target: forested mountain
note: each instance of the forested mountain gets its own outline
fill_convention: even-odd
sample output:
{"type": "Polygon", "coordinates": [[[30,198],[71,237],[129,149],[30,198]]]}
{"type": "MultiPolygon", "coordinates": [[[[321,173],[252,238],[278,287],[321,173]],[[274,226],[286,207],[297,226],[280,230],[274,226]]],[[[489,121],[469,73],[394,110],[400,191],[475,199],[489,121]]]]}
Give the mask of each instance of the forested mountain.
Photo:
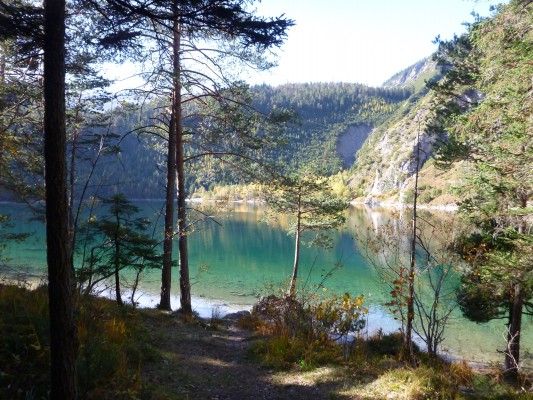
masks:
{"type": "MultiPolygon", "coordinates": [[[[266,115],[273,110],[292,110],[297,117],[280,135],[280,146],[255,151],[253,156],[287,170],[293,170],[310,165],[328,175],[344,171],[355,171],[349,182],[353,198],[370,195],[377,199],[406,190],[406,181],[413,172],[412,161],[413,135],[417,126],[413,122],[417,115],[422,115],[429,106],[425,81],[436,75],[435,62],[426,59],[396,74],[379,89],[353,83],[321,83],[289,84],[273,87],[266,85],[254,86],[250,88],[253,107],[266,115]]],[[[166,167],[165,140],[154,126],[162,124],[161,116],[166,106],[164,99],[139,105],[133,100],[115,107],[105,125],[84,128],[87,138],[97,132],[100,141],[97,147],[91,139],[77,144],[79,154],[83,154],[76,166],[76,191],[80,194],[88,182],[86,196],[107,196],[122,192],[129,198],[164,198],[166,167]],[[93,152],[99,146],[100,152],[93,152]]],[[[186,186],[187,193],[191,194],[201,187],[208,189],[215,184],[230,184],[244,181],[251,177],[243,177],[240,171],[211,159],[189,165],[186,186]]],[[[435,138],[424,134],[424,142],[429,156],[430,146],[435,138]]],[[[190,126],[196,123],[193,119],[185,123],[190,126]]]]}
{"type": "MultiPolygon", "coordinates": [[[[132,107],[120,112],[115,113],[112,124],[108,129],[116,135],[116,139],[111,139],[118,150],[116,153],[111,153],[97,163],[94,175],[98,181],[93,184],[98,196],[107,196],[111,194],[124,193],[127,197],[136,199],[155,198],[164,198],[166,172],[163,168],[164,162],[164,156],[154,145],[154,141],[158,142],[163,140],[148,134],[149,128],[144,128],[154,124],[155,106],[139,108],[132,107]]],[[[83,182],[85,178],[81,176],[79,180],[83,182]]],[[[89,172],[85,170],[85,176],[89,172]]]]}
{"type": "MultiPolygon", "coordinates": [[[[329,176],[343,171],[352,198],[372,203],[387,201],[394,202],[408,201],[412,193],[412,177],[416,169],[414,154],[416,133],[420,133],[422,150],[421,167],[421,201],[443,206],[456,200],[448,194],[458,174],[459,163],[448,172],[437,171],[431,160],[435,144],[446,139],[444,132],[433,132],[428,123],[435,98],[426,86],[426,82],[440,79],[436,62],[429,57],[393,75],[379,89],[353,83],[323,83],[287,84],[274,87],[266,85],[252,86],[249,91],[253,106],[265,115],[274,110],[292,110],[298,118],[285,127],[278,137],[282,145],[253,150],[248,156],[255,157],[268,164],[275,164],[277,169],[294,170],[310,165],[329,176]]],[[[161,112],[167,106],[165,98],[139,105],[140,99],[130,99],[132,104],[123,104],[113,110],[109,125],[98,127],[100,133],[109,132],[104,147],[110,149],[101,154],[93,172],[94,155],[79,161],[77,184],[80,191],[92,171],[88,195],[107,195],[121,192],[130,198],[162,198],[164,193],[166,168],[165,138],[153,129],[154,124],[162,125],[161,112]]],[[[215,184],[231,184],[253,179],[242,174],[234,165],[223,163],[212,157],[189,164],[186,179],[186,191],[190,195],[200,188],[209,189],[215,184]]],[[[197,121],[193,119],[183,122],[192,129],[197,121]]],[[[188,114],[194,114],[195,110],[188,109],[188,114]]]]}
{"type": "Polygon", "coordinates": [[[371,129],[387,120],[412,93],[406,88],[392,89],[373,88],[358,84],[340,83],[315,83],[313,84],[286,84],[278,87],[260,86],[252,88],[257,109],[265,111],[277,107],[293,109],[301,119],[301,124],[292,126],[286,133],[287,145],[271,154],[279,163],[296,168],[309,164],[315,165],[329,175],[352,166],[355,154],[366,138],[371,129]]]}
{"type": "MultiPolygon", "coordinates": [[[[388,120],[412,94],[412,88],[372,88],[364,85],[343,83],[314,83],[310,84],[288,84],[276,87],[263,85],[250,88],[254,107],[261,112],[268,113],[272,110],[291,110],[298,116],[279,137],[282,143],[278,146],[256,151],[255,156],[267,162],[292,170],[311,164],[327,175],[352,168],[356,153],[361,147],[372,129],[388,120]]],[[[104,195],[120,192],[131,198],[161,198],[164,192],[165,158],[163,140],[150,129],[161,110],[160,104],[127,109],[117,108],[109,130],[122,139],[115,144],[121,150],[115,154],[110,154],[100,160],[93,175],[102,182],[93,182],[92,187],[97,187],[97,194],[104,195]]],[[[200,187],[207,189],[214,183],[227,184],[241,182],[245,179],[238,170],[224,165],[221,171],[214,167],[216,161],[197,163],[190,166],[186,184],[187,192],[192,193],[200,187]]],[[[80,182],[88,175],[90,163],[85,166],[80,182]]],[[[188,124],[194,125],[194,120],[188,124]]]]}

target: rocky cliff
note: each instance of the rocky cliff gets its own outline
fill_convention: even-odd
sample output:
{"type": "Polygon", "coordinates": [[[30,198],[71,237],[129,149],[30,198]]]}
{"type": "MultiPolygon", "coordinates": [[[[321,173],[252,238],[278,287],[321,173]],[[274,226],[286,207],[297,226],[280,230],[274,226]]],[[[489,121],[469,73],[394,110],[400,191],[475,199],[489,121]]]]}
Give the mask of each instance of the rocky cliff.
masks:
{"type": "Polygon", "coordinates": [[[415,91],[420,91],[425,85],[425,80],[431,79],[437,77],[437,70],[436,63],[430,56],[397,73],[383,83],[382,88],[403,88],[407,87],[411,88],[415,91]]]}
{"type": "Polygon", "coordinates": [[[417,168],[417,136],[420,142],[421,193],[426,192],[422,199],[426,202],[435,202],[442,206],[454,201],[448,197],[439,199],[454,178],[453,174],[444,175],[440,174],[441,178],[429,178],[437,172],[433,168],[429,174],[430,160],[436,143],[444,138],[433,132],[427,126],[432,95],[425,87],[425,81],[437,76],[435,63],[427,58],[395,75],[384,84],[389,88],[399,88],[408,85],[419,88],[388,121],[374,129],[356,155],[356,160],[351,177],[348,182],[358,200],[370,204],[387,202],[400,203],[409,202],[412,197],[413,178],[417,168]]]}

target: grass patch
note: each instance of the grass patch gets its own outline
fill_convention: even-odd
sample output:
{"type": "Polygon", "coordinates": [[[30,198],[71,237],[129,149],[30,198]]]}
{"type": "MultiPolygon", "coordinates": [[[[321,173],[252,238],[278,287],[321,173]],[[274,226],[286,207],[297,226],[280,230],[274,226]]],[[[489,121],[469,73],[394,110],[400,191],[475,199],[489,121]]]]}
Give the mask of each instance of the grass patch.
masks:
{"type": "Polygon", "coordinates": [[[6,398],[42,398],[48,396],[49,386],[49,366],[50,361],[49,346],[48,293],[46,287],[41,287],[35,290],[30,290],[24,287],[0,285],[0,330],[1,334],[0,349],[0,386],[5,392],[6,398]]]}
{"type": "Polygon", "coordinates": [[[289,369],[296,365],[301,371],[309,371],[319,366],[333,363],[342,358],[342,349],[330,343],[310,343],[303,338],[290,338],[286,336],[274,336],[263,340],[256,341],[250,345],[249,351],[255,359],[262,363],[265,367],[277,369],[289,369]]]}
{"type": "Polygon", "coordinates": [[[103,398],[110,395],[116,398],[132,398],[142,391],[143,387],[141,376],[142,365],[147,361],[157,357],[157,353],[149,344],[149,339],[138,313],[131,307],[119,306],[114,302],[99,298],[91,298],[80,303],[78,322],[79,347],[78,364],[78,384],[80,393],[87,393],[89,398],[103,398]]]}

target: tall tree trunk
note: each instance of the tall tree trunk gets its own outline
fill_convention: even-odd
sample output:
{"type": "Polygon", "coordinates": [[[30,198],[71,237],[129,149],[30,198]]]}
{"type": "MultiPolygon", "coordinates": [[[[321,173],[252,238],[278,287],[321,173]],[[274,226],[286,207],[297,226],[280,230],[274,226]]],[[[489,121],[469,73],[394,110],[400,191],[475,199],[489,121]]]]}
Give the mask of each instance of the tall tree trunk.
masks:
{"type": "Polygon", "coordinates": [[[71,400],[77,398],[76,377],[77,336],[74,314],[75,305],[74,301],[69,249],[68,218],[66,186],[66,137],[65,114],[65,0],[44,0],[45,22],[44,53],[44,150],[45,164],[47,256],[49,287],[51,378],[50,399],[71,400]]]}
{"type": "Polygon", "coordinates": [[[420,160],[420,121],[418,121],[419,125],[417,132],[416,162],[414,191],[412,223],[412,230],[410,252],[410,262],[408,274],[407,314],[405,336],[404,335],[405,344],[409,351],[409,355],[413,357],[413,343],[412,336],[414,316],[414,285],[415,271],[416,253],[417,231],[417,211],[418,189],[418,183],[420,160]]]}
{"type": "MultiPolygon", "coordinates": [[[[76,130],[73,135],[70,154],[70,166],[68,188],[68,211],[69,213],[68,222],[70,254],[70,264],[72,268],[72,273],[74,277],[76,276],[74,268],[74,254],[76,243],[76,230],[74,212],[74,206],[75,194],[74,196],[76,173],[76,161],[79,136],[79,131],[76,130]]],[[[78,111],[76,111],[76,116],[73,120],[77,122],[78,118],[78,111]]]]}
{"type": "Polygon", "coordinates": [[[4,52],[4,50],[6,49],[2,48],[0,50],[0,84],[3,84],[5,81],[6,59],[4,52]]]}
{"type": "MultiPolygon", "coordinates": [[[[70,167],[68,183],[68,196],[69,219],[68,223],[71,240],[71,252],[73,258],[76,237],[75,236],[76,232],[75,203],[75,198],[76,168],[76,161],[81,131],[77,128],[80,123],[80,111],[79,107],[76,107],[76,112],[72,119],[75,128],[72,134],[72,140],[70,152],[70,167]]],[[[82,92],[80,92],[78,96],[78,106],[83,101],[82,96],[82,92]]]]}
{"type": "Polygon", "coordinates": [[[185,316],[188,320],[192,318],[192,311],[190,285],[188,257],[188,247],[187,240],[188,236],[187,227],[186,198],[184,180],[184,156],[182,138],[178,139],[178,157],[177,161],[178,181],[178,229],[179,233],[178,242],[179,251],[180,289],[180,301],[181,309],[185,316]]]}
{"type": "MultiPolygon", "coordinates": [[[[518,369],[520,358],[520,346],[521,326],[523,309],[524,293],[521,283],[514,283],[510,289],[512,298],[509,313],[509,321],[507,343],[508,348],[505,354],[505,365],[508,376],[512,379],[517,379],[518,369]]],[[[529,197],[527,190],[520,190],[518,194],[520,205],[522,209],[526,209],[529,197]]],[[[521,216],[518,222],[518,233],[522,235],[527,233],[527,223],[525,217],[521,216]]]]}
{"type": "Polygon", "coordinates": [[[75,165],[77,146],[77,134],[74,134],[72,141],[72,147],[70,153],[70,169],[69,173],[68,194],[68,206],[69,212],[68,225],[70,234],[72,239],[70,244],[71,248],[71,256],[73,256],[74,250],[74,192],[75,180],[76,172],[75,165]]]}
{"type": "Polygon", "coordinates": [[[299,269],[299,257],[300,253],[301,233],[301,212],[300,208],[301,200],[301,193],[299,193],[298,198],[297,227],[296,225],[295,252],[293,270],[292,278],[290,283],[289,294],[290,297],[295,297],[296,293],[296,286],[298,277],[299,269]]]}
{"type": "Polygon", "coordinates": [[[171,293],[172,271],[173,240],[174,232],[174,216],[175,208],[174,204],[176,192],[176,141],[175,116],[171,115],[169,129],[169,136],[167,160],[167,179],[165,209],[165,223],[163,249],[163,264],[162,273],[161,296],[159,308],[165,310],[171,310],[171,293]]]}
{"type": "MultiPolygon", "coordinates": [[[[176,127],[177,110],[175,106],[177,101],[177,93],[173,92],[172,99],[172,107],[169,125],[169,134],[167,160],[167,178],[165,208],[165,223],[163,249],[163,262],[162,275],[161,296],[159,308],[165,310],[171,310],[171,282],[174,227],[174,213],[175,209],[174,204],[176,192],[176,177],[177,173],[176,160],[177,155],[176,138],[176,127]]],[[[174,42],[178,41],[177,45],[174,44],[173,54],[175,71],[179,71],[179,37],[177,22],[175,22],[174,42]]],[[[174,76],[174,89],[179,83],[179,73],[178,76],[174,76]]]]}
{"type": "Polygon", "coordinates": [[[181,44],[181,26],[177,20],[174,24],[173,52],[174,54],[174,92],[173,111],[176,127],[176,164],[177,178],[178,234],[179,263],[180,281],[180,302],[181,310],[186,320],[192,319],[192,312],[188,255],[188,246],[187,242],[188,236],[186,205],[185,177],[184,135],[181,96],[181,67],[179,59],[179,55],[181,44]]]}

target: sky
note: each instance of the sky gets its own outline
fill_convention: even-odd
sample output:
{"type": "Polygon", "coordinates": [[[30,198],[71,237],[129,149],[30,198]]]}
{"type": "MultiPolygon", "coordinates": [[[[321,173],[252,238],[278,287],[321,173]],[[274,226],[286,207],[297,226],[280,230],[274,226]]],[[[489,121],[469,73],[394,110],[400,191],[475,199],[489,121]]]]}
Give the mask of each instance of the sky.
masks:
{"type": "MultiPolygon", "coordinates": [[[[491,15],[490,6],[507,0],[260,0],[254,0],[257,16],[272,17],[283,15],[295,21],[295,25],[289,29],[285,43],[275,51],[278,66],[261,73],[250,72],[241,78],[251,84],[267,83],[274,86],[286,83],[327,82],[341,82],[360,83],[372,86],[379,86],[394,74],[431,55],[438,47],[433,42],[438,35],[444,40],[467,31],[463,23],[474,22],[473,11],[483,16],[491,15]]],[[[140,78],[124,79],[136,70],[130,63],[123,65],[106,65],[107,77],[120,80],[110,89],[116,91],[141,84],[140,78]]]]}
{"type": "Polygon", "coordinates": [[[256,7],[259,16],[278,16],[282,14],[295,21],[296,25],[290,29],[285,43],[277,52],[279,66],[265,73],[251,74],[247,81],[253,84],[265,83],[275,85],[291,82],[354,82],[377,87],[391,76],[433,53],[437,48],[433,41],[437,35],[444,39],[452,39],[453,35],[465,32],[464,22],[473,22],[472,10],[483,16],[491,15],[490,6],[502,2],[497,0],[263,0],[256,7]]]}

